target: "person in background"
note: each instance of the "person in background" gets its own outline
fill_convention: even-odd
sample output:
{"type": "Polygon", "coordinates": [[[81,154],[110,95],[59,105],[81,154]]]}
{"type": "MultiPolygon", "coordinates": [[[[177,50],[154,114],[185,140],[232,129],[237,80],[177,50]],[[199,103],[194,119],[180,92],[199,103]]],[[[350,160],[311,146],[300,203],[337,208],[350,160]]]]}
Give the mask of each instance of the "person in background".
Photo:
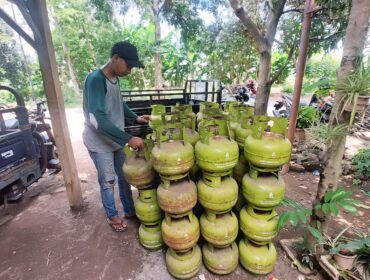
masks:
{"type": "Polygon", "coordinates": [[[131,135],[124,131],[125,124],[142,123],[148,123],[150,116],[148,115],[137,116],[127,105],[122,98],[120,90],[119,77],[123,77],[129,75],[133,67],[144,68],[143,64],[139,60],[136,47],[127,41],[122,41],[114,44],[111,50],[111,56],[108,62],[100,68],[88,74],[84,84],[83,107],[85,121],[83,135],[83,141],[92,159],[97,170],[98,180],[100,186],[101,200],[106,213],[108,224],[116,231],[125,231],[128,225],[121,219],[115,206],[114,193],[115,177],[117,177],[120,199],[123,206],[125,218],[135,217],[135,212],[131,189],[124,177],[122,169],[124,161],[123,147],[127,144],[133,149],[141,149],[144,145],[143,139],[131,135]]]}

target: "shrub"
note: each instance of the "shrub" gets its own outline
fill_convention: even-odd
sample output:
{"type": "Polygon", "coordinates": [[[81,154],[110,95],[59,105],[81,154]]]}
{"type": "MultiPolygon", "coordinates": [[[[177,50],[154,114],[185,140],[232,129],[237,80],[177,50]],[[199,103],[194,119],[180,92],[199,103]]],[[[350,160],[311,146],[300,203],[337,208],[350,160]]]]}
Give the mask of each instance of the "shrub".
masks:
{"type": "Polygon", "coordinates": [[[298,111],[297,128],[304,129],[304,128],[308,128],[314,124],[317,121],[318,117],[317,111],[314,107],[306,106],[301,106],[298,111]]]}
{"type": "Polygon", "coordinates": [[[359,151],[354,157],[353,156],[352,162],[355,168],[355,176],[359,177],[360,176],[370,177],[370,148],[364,148],[360,150],[359,151]]]}

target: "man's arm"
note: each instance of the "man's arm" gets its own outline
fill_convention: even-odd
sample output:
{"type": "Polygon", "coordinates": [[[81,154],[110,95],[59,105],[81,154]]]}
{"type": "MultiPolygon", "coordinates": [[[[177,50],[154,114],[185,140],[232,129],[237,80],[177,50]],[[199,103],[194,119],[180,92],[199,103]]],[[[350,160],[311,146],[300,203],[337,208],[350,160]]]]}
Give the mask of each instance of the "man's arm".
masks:
{"type": "Polygon", "coordinates": [[[143,115],[139,116],[130,109],[126,102],[123,102],[123,105],[125,117],[125,121],[126,121],[131,125],[135,123],[135,122],[140,123],[148,123],[150,119],[150,115],[143,115]]]}
{"type": "Polygon", "coordinates": [[[99,79],[98,77],[88,77],[86,81],[86,91],[88,103],[88,107],[90,122],[97,130],[105,135],[115,142],[123,146],[130,141],[133,136],[123,131],[116,126],[109,120],[105,111],[105,100],[106,90],[104,85],[104,81],[99,79]]]}
{"type": "Polygon", "coordinates": [[[126,122],[131,125],[135,123],[135,122],[138,118],[138,115],[132,111],[126,103],[127,102],[123,101],[123,107],[125,119],[126,122]]]}

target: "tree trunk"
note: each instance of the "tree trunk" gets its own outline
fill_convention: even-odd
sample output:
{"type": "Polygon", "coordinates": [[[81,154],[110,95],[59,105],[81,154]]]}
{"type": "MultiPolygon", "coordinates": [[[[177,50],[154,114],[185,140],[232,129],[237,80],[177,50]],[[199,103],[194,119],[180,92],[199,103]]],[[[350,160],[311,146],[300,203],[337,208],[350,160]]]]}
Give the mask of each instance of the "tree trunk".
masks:
{"type": "Polygon", "coordinates": [[[270,78],[271,70],[271,49],[267,46],[263,46],[260,50],[260,60],[258,74],[258,85],[255,106],[255,115],[261,115],[266,114],[267,110],[269,97],[271,88],[270,78]]]}
{"type": "MultiPolygon", "coordinates": [[[[344,42],[343,53],[341,64],[337,72],[337,91],[334,106],[331,115],[329,126],[332,128],[342,125],[348,125],[350,114],[345,111],[342,113],[343,104],[342,99],[342,94],[340,91],[340,86],[347,77],[359,66],[362,56],[366,39],[368,34],[370,13],[370,1],[366,0],[353,0],[344,42]]],[[[320,176],[316,198],[313,204],[322,203],[325,193],[329,190],[337,188],[339,178],[342,173],[342,167],[341,165],[345,149],[346,135],[344,132],[343,135],[337,136],[328,143],[324,161],[324,169],[320,176]]],[[[326,216],[313,210],[310,223],[312,227],[317,228],[317,221],[321,222],[322,226],[319,230],[325,234],[330,216],[326,216]]],[[[308,233],[309,248],[314,248],[316,241],[312,235],[308,233]]],[[[323,248],[318,248],[318,254],[323,248]]]]}
{"type": "Polygon", "coordinates": [[[163,88],[162,67],[160,53],[160,49],[161,31],[159,14],[161,9],[163,5],[160,0],[153,0],[152,4],[152,8],[154,16],[155,32],[155,42],[156,50],[154,55],[155,69],[155,89],[158,90],[164,89],[163,88]]]}
{"type": "Polygon", "coordinates": [[[246,28],[248,33],[258,47],[260,55],[260,61],[258,75],[258,84],[255,108],[255,114],[260,115],[266,114],[270,92],[273,81],[270,80],[271,70],[271,57],[272,47],[275,37],[278,24],[287,0],[271,1],[271,5],[267,17],[266,25],[262,28],[253,22],[248,13],[242,6],[243,1],[239,0],[228,0],[236,15],[241,21],[246,28]]]}
{"type": "MultiPolygon", "coordinates": [[[[90,41],[88,40],[86,40],[86,45],[91,55],[95,66],[98,65],[96,55],[94,51],[93,52],[93,47],[90,41]]],[[[85,38],[89,38],[89,33],[88,35],[85,27],[83,23],[80,24],[82,25],[80,25],[84,35],[85,35],[85,38]]]]}
{"type": "Polygon", "coordinates": [[[67,62],[68,70],[74,92],[75,92],[76,96],[80,96],[80,91],[77,79],[74,71],[69,49],[64,42],[63,44],[62,42],[63,51],[64,49],[65,57],[67,62]]]}

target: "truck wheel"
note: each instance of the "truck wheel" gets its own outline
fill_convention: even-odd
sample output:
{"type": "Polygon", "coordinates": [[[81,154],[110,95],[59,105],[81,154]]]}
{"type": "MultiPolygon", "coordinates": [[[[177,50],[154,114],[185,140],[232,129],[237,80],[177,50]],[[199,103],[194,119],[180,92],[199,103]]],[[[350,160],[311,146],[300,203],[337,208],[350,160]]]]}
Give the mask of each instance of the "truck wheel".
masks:
{"type": "Polygon", "coordinates": [[[40,153],[39,161],[41,174],[43,174],[45,171],[47,167],[48,162],[47,157],[47,149],[45,145],[44,146],[43,138],[39,133],[35,132],[34,131],[33,135],[38,145],[40,153]]]}

